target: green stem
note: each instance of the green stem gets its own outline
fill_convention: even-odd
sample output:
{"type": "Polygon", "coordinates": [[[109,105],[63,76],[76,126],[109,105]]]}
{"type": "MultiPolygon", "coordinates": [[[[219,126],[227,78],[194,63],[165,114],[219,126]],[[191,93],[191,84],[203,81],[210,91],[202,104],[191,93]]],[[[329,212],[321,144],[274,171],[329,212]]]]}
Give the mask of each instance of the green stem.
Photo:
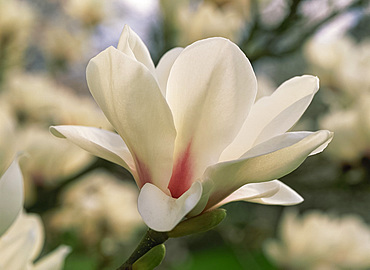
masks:
{"type": "Polygon", "coordinates": [[[125,263],[124,263],[116,270],[131,270],[134,263],[155,246],[162,244],[169,238],[166,232],[158,232],[153,230],[149,228],[136,249],[135,250],[125,263]]]}

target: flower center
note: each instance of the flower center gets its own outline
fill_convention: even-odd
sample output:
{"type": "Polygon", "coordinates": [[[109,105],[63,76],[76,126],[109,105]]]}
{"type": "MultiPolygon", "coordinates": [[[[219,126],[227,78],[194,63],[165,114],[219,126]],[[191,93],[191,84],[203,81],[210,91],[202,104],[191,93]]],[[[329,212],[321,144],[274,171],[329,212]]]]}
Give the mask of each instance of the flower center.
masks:
{"type": "Polygon", "coordinates": [[[180,155],[174,165],[171,178],[168,187],[171,193],[172,197],[178,198],[189,189],[192,183],[192,173],[191,166],[192,168],[191,157],[191,141],[185,150],[182,155],[180,155]]]}

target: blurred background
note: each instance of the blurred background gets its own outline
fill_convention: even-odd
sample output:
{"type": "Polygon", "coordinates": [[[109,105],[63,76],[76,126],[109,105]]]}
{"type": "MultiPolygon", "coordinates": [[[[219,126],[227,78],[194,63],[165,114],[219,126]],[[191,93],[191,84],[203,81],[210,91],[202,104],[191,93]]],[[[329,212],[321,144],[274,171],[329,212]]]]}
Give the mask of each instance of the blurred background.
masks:
{"type": "Polygon", "coordinates": [[[262,96],[271,94],[282,82],[297,75],[312,74],[320,78],[320,89],[308,110],[293,129],[298,130],[328,129],[335,132],[334,140],[322,154],[309,158],[295,171],[281,180],[302,195],[306,201],[295,207],[268,206],[239,202],[226,205],[228,216],[216,229],[206,233],[167,241],[167,256],[159,269],[232,269],[347,270],[370,269],[370,4],[366,0],[141,0],[0,0],[0,111],[7,114],[16,128],[17,149],[27,154],[19,161],[25,181],[26,211],[41,215],[47,233],[43,255],[62,243],[71,246],[73,251],[66,259],[65,269],[114,269],[131,254],[146,229],[136,209],[138,190],[130,174],[122,168],[92,156],[63,140],[59,140],[50,135],[48,129],[49,125],[74,124],[112,129],[88,91],[85,76],[86,65],[91,58],[108,46],[116,46],[124,24],[128,24],[143,39],[156,63],[167,50],[179,46],[184,47],[199,39],[215,36],[225,37],[237,43],[250,60],[257,75],[259,91],[262,96]]]}

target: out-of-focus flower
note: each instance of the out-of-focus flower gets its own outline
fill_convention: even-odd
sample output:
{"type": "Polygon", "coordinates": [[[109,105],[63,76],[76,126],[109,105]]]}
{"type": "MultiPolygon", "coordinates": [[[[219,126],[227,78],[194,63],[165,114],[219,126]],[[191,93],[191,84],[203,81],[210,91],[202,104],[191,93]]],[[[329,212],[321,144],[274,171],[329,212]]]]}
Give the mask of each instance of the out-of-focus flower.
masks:
{"type": "Polygon", "coordinates": [[[0,56],[1,62],[0,66],[9,69],[13,68],[22,64],[22,57],[25,50],[29,44],[29,39],[31,35],[31,31],[35,17],[35,13],[27,1],[16,0],[0,0],[0,56]]]}
{"type": "Polygon", "coordinates": [[[218,6],[223,8],[227,10],[234,10],[236,11],[246,19],[250,16],[251,1],[249,0],[205,0],[205,2],[211,2],[218,5],[218,6]]]}
{"type": "Polygon", "coordinates": [[[333,131],[336,135],[330,146],[325,153],[333,159],[337,161],[342,161],[350,163],[354,162],[359,161],[370,145],[369,144],[369,139],[364,134],[361,130],[362,128],[359,121],[359,115],[357,111],[353,108],[348,110],[338,110],[327,114],[320,119],[320,126],[327,128],[333,131]]]}
{"type": "Polygon", "coordinates": [[[66,1],[61,1],[65,10],[67,14],[74,18],[79,20],[87,26],[93,26],[100,23],[104,19],[106,15],[106,5],[107,5],[106,1],[94,0],[68,0],[66,1]]]}
{"type": "Polygon", "coordinates": [[[0,135],[5,135],[0,137],[0,153],[2,154],[0,162],[0,252],[1,256],[0,265],[0,269],[5,270],[11,269],[14,270],[55,270],[62,269],[64,258],[69,252],[69,248],[63,246],[47,256],[39,260],[34,264],[34,260],[38,257],[41,252],[44,236],[43,228],[39,217],[35,215],[27,215],[21,211],[23,204],[23,183],[22,174],[18,165],[18,160],[14,159],[15,149],[10,147],[11,150],[4,149],[6,142],[11,145],[14,136],[11,124],[6,121],[10,119],[4,114],[0,112],[0,135]],[[10,160],[15,160],[8,166],[10,160]]]}
{"type": "Polygon", "coordinates": [[[70,89],[57,83],[48,76],[41,74],[14,73],[8,80],[4,88],[7,92],[3,93],[2,99],[7,101],[9,107],[13,115],[17,116],[21,124],[38,123],[46,127],[52,124],[77,124],[88,125],[102,128],[111,129],[110,125],[101,111],[90,97],[78,96],[70,89]]]}
{"type": "Polygon", "coordinates": [[[361,161],[361,158],[370,154],[370,93],[364,93],[361,98],[352,104],[349,108],[341,109],[336,109],[321,117],[319,123],[320,127],[327,128],[335,132],[336,136],[332,143],[326,152],[333,160],[354,164],[361,161]]]}
{"type": "Polygon", "coordinates": [[[331,140],[333,134],[326,130],[314,132],[287,132],[298,120],[309,105],[319,86],[318,79],[312,76],[295,77],[282,84],[274,93],[255,102],[257,83],[251,64],[242,51],[231,41],[221,38],[212,38],[196,42],[184,49],[176,48],[166,53],[155,69],[148,50],[136,34],[127,25],[123,31],[117,49],[110,47],[91,60],[87,68],[87,80],[92,95],[118,133],[82,126],[57,126],[51,128],[52,133],[59,137],[68,139],[91,153],[121,165],[132,173],[140,190],[138,201],[138,209],[145,223],[151,228],[158,231],[170,231],[186,216],[193,216],[231,201],[243,200],[261,203],[290,205],[301,202],[302,198],[294,191],[276,179],[289,173],[296,168],[310,155],[321,152],[331,140]]]}
{"type": "Polygon", "coordinates": [[[243,18],[239,13],[240,10],[221,7],[219,7],[215,4],[211,2],[203,2],[195,9],[189,6],[183,6],[177,11],[178,15],[176,24],[178,28],[178,44],[185,46],[197,40],[217,36],[224,37],[235,41],[239,40],[243,24],[243,18]]]}
{"type": "MultiPolygon", "coordinates": [[[[23,158],[20,163],[24,176],[26,200],[25,204],[30,205],[34,200],[35,185],[51,186],[56,185],[58,180],[61,181],[75,174],[93,161],[94,157],[69,142],[61,142],[49,134],[48,130],[49,124],[78,124],[94,126],[98,128],[113,129],[91,97],[77,96],[72,90],[57,83],[45,75],[40,74],[12,73],[8,77],[1,100],[6,106],[12,117],[18,119],[18,134],[16,138],[9,136],[9,140],[17,140],[17,149],[26,153],[31,158],[23,158]]],[[[6,147],[11,145],[8,141],[6,147]]]]}
{"type": "Polygon", "coordinates": [[[28,154],[29,158],[25,158],[20,161],[20,164],[24,177],[26,200],[26,205],[29,205],[33,200],[34,191],[35,185],[46,186],[54,186],[60,184],[56,181],[61,181],[76,174],[82,169],[92,162],[94,157],[72,144],[67,142],[62,142],[51,136],[47,129],[36,125],[32,125],[19,130],[17,138],[18,138],[18,147],[28,154]]]}
{"type": "Polygon", "coordinates": [[[281,222],[279,232],[279,240],[271,240],[266,243],[265,248],[266,254],[278,265],[284,269],[301,270],[348,270],[352,269],[361,270],[369,269],[370,265],[370,228],[359,217],[354,215],[344,216],[340,218],[324,214],[324,213],[313,211],[299,218],[296,213],[292,212],[286,213],[281,222]]]}
{"type": "MultiPolygon", "coordinates": [[[[40,218],[34,214],[28,214],[21,212],[16,220],[5,234],[0,237],[0,255],[1,253],[0,269],[7,270],[61,270],[63,266],[65,257],[69,254],[70,248],[66,246],[61,246],[54,251],[38,260],[34,264],[34,262],[40,254],[43,246],[44,238],[44,229],[40,218]]],[[[2,218],[0,224],[3,221],[2,218]]]]}
{"type": "Polygon", "coordinates": [[[327,89],[323,94],[323,99],[327,104],[329,108],[329,112],[321,117],[319,124],[321,128],[329,129],[335,132],[336,136],[326,153],[334,160],[354,165],[359,164],[362,157],[369,155],[370,145],[369,141],[370,137],[370,125],[369,121],[370,113],[370,81],[366,73],[370,68],[369,62],[370,56],[370,43],[366,40],[358,44],[349,37],[345,37],[327,38],[319,37],[312,40],[306,45],[306,56],[309,61],[311,69],[321,77],[327,89]]]}
{"type": "Polygon", "coordinates": [[[48,27],[41,41],[41,46],[42,46],[47,58],[52,61],[62,64],[78,61],[83,59],[83,46],[85,38],[83,37],[83,33],[73,33],[64,27],[64,28],[58,26],[54,27],[48,27]]]}
{"type": "Polygon", "coordinates": [[[134,185],[120,181],[111,175],[102,171],[100,172],[93,172],[69,187],[62,196],[62,208],[52,215],[50,222],[51,226],[57,231],[62,231],[70,229],[75,229],[87,245],[95,245],[100,241],[108,240],[116,244],[130,240],[133,232],[143,225],[141,218],[137,210],[137,198],[138,192],[134,185]]]}
{"type": "Polygon", "coordinates": [[[333,40],[332,39],[314,38],[308,41],[304,49],[305,55],[310,64],[312,71],[320,75],[320,79],[323,84],[334,85],[338,82],[338,77],[336,76],[339,71],[343,66],[345,62],[346,56],[349,52],[353,45],[353,41],[346,37],[344,38],[340,38],[333,40]]]}
{"type": "Polygon", "coordinates": [[[350,94],[352,96],[360,95],[364,92],[370,93],[370,79],[368,75],[368,71],[370,70],[370,39],[367,39],[358,44],[354,44],[351,48],[350,52],[347,51],[346,67],[342,66],[339,75],[338,73],[339,84],[341,84],[343,90],[350,94]]]}
{"type": "Polygon", "coordinates": [[[306,56],[310,64],[313,71],[323,77],[323,83],[340,92],[338,94],[346,95],[347,99],[354,100],[362,93],[366,92],[370,92],[370,80],[366,73],[370,68],[370,40],[365,40],[360,43],[356,43],[351,37],[343,36],[344,37],[326,38],[319,37],[310,40],[305,48],[306,56]]]}

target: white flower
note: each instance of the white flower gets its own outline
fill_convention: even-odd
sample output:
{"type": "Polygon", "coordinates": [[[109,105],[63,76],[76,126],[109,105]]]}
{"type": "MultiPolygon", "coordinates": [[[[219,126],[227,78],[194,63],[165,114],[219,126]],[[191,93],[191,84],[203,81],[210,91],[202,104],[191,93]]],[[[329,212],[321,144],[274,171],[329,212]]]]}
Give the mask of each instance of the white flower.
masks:
{"type": "Polygon", "coordinates": [[[20,166],[24,176],[25,194],[25,205],[31,205],[35,199],[35,185],[47,187],[55,186],[65,179],[74,175],[93,162],[94,157],[85,151],[66,141],[61,141],[51,135],[46,128],[35,125],[31,125],[20,128],[17,135],[18,147],[26,153],[28,157],[20,159],[20,166]]]}
{"type": "Polygon", "coordinates": [[[289,212],[285,214],[280,225],[279,236],[280,240],[271,240],[266,243],[265,250],[267,254],[276,264],[285,269],[300,270],[348,270],[352,269],[361,270],[369,269],[370,265],[370,228],[357,216],[345,216],[341,218],[328,215],[320,212],[313,211],[299,218],[295,212],[289,212]]]}
{"type": "Polygon", "coordinates": [[[178,44],[187,45],[197,40],[217,36],[228,38],[234,41],[238,41],[239,39],[243,24],[243,19],[239,10],[219,8],[213,2],[204,2],[198,6],[196,10],[192,10],[190,6],[182,6],[177,10],[176,22],[175,22],[178,28],[178,44]]]}
{"type": "Polygon", "coordinates": [[[4,111],[0,111],[0,213],[1,217],[0,222],[0,237],[2,236],[15,220],[23,205],[23,184],[22,175],[19,168],[17,160],[15,160],[15,140],[13,134],[13,130],[14,126],[9,115],[4,111]]]}
{"type": "Polygon", "coordinates": [[[23,64],[23,53],[29,45],[33,26],[35,22],[36,14],[29,2],[18,0],[0,0],[0,41],[2,53],[2,67],[6,67],[7,70],[23,64]]]}
{"type": "Polygon", "coordinates": [[[9,77],[4,87],[4,92],[1,99],[8,104],[13,115],[16,115],[21,120],[21,124],[38,123],[47,126],[51,124],[71,124],[89,125],[107,129],[111,129],[111,127],[99,108],[91,98],[80,96],[75,93],[69,88],[58,83],[51,78],[41,73],[30,73],[14,72],[9,77]]]}
{"type": "Polygon", "coordinates": [[[61,1],[64,8],[67,14],[76,19],[78,19],[88,26],[92,26],[97,24],[101,22],[105,18],[106,14],[107,4],[105,1],[93,0],[68,0],[66,1],[61,1]]]}
{"type": "Polygon", "coordinates": [[[330,156],[333,160],[346,162],[353,164],[360,162],[361,158],[369,154],[370,146],[370,93],[365,93],[349,107],[344,109],[339,109],[333,110],[320,118],[319,123],[320,127],[332,130],[336,135],[330,146],[325,153],[330,156]]]}
{"type": "Polygon", "coordinates": [[[69,247],[61,247],[52,253],[33,264],[33,262],[41,252],[44,236],[43,228],[40,219],[35,215],[26,215],[21,210],[23,206],[23,181],[22,174],[18,165],[18,161],[15,157],[14,138],[12,126],[10,119],[5,113],[0,112],[0,151],[1,155],[0,164],[0,256],[0,270],[58,270],[62,268],[64,258],[69,252],[69,247]]]}
{"type": "Polygon", "coordinates": [[[110,47],[91,60],[87,68],[87,79],[90,91],[118,134],[94,128],[79,126],[57,126],[50,129],[57,137],[66,138],[91,153],[121,165],[131,172],[141,190],[138,201],[138,209],[145,223],[151,228],[158,231],[170,231],[186,216],[192,216],[230,201],[243,200],[268,204],[295,204],[303,201],[299,195],[276,179],[289,173],[300,165],[308,156],[322,151],[333,137],[330,131],[304,132],[287,132],[306,110],[318,88],[318,79],[312,76],[296,77],[284,83],[270,96],[263,97],[254,104],[257,88],[256,79],[250,63],[243,53],[234,43],[222,38],[212,38],[196,42],[184,49],[176,48],[165,54],[155,69],[145,44],[127,25],[121,36],[117,49],[110,47]]]}
{"type": "Polygon", "coordinates": [[[44,229],[40,218],[34,214],[26,214],[22,212],[17,219],[7,232],[0,237],[0,253],[1,257],[0,264],[0,269],[3,270],[61,270],[63,266],[65,257],[69,254],[70,250],[69,247],[61,246],[51,253],[43,257],[35,263],[34,262],[40,254],[43,246],[44,238],[44,229]]]}

